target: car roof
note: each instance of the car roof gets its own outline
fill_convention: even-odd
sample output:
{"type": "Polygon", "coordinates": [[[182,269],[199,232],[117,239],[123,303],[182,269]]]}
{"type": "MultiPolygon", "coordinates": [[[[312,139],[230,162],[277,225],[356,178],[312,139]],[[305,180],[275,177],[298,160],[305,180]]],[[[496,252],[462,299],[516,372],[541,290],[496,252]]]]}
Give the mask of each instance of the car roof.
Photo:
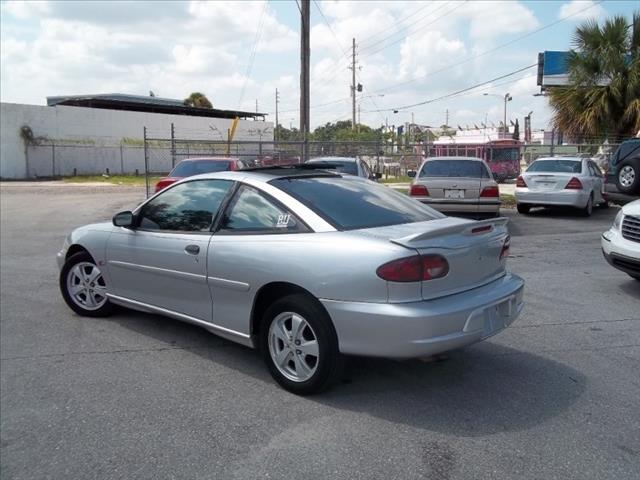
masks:
{"type": "Polygon", "coordinates": [[[484,162],[484,160],[480,158],[475,157],[455,156],[439,156],[437,157],[429,157],[425,159],[425,161],[446,160],[466,160],[484,162]]]}
{"type": "Polygon", "coordinates": [[[351,179],[356,177],[349,175],[343,175],[337,172],[321,169],[312,169],[296,168],[295,165],[290,168],[286,166],[265,167],[253,169],[246,169],[234,171],[226,171],[205,173],[187,177],[187,179],[226,179],[236,181],[242,181],[243,179],[250,178],[257,181],[266,183],[274,179],[295,178],[315,178],[322,177],[345,178],[351,179]]]}
{"type": "Polygon", "coordinates": [[[333,161],[340,162],[355,162],[358,160],[354,157],[347,157],[331,156],[328,156],[324,157],[317,157],[307,160],[306,164],[307,163],[322,162],[329,162],[333,161]]]}
{"type": "Polygon", "coordinates": [[[533,161],[547,161],[556,160],[554,161],[561,160],[576,161],[576,162],[584,160],[588,160],[590,159],[586,157],[564,156],[555,156],[553,157],[544,157],[538,158],[533,161]]]}
{"type": "Polygon", "coordinates": [[[203,160],[210,161],[230,161],[239,160],[239,158],[237,157],[215,156],[205,156],[201,157],[195,157],[185,158],[181,160],[181,162],[188,161],[199,161],[203,160]]]}

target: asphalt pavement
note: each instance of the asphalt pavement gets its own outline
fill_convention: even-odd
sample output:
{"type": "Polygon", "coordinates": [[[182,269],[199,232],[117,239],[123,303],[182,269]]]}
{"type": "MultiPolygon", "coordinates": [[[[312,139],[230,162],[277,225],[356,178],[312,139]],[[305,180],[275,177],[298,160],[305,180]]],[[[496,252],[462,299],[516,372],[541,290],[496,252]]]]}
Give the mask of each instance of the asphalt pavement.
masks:
{"type": "Polygon", "coordinates": [[[144,197],[140,188],[70,186],[65,188],[3,185],[0,189],[1,219],[0,254],[0,478],[5,479],[219,479],[291,478],[388,479],[637,479],[640,471],[640,283],[607,265],[600,252],[600,235],[611,223],[618,209],[596,210],[592,218],[582,218],[569,211],[535,211],[527,217],[505,210],[511,221],[512,243],[510,268],[526,280],[525,311],[512,327],[489,340],[434,361],[402,361],[350,358],[342,382],[325,394],[302,399],[284,391],[273,382],[257,353],[219,338],[199,328],[157,316],[124,310],[108,319],[83,318],[72,314],[59,295],[55,254],[72,227],[110,219],[114,212],[132,207],[144,197]]]}

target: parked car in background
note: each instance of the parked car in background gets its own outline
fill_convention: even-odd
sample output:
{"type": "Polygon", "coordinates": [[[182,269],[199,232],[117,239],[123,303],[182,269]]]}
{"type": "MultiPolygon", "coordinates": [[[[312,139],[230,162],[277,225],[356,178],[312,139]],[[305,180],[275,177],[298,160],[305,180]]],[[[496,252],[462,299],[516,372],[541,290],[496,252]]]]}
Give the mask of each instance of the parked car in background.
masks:
{"type": "Polygon", "coordinates": [[[344,173],[357,176],[371,180],[377,181],[381,176],[377,173],[373,172],[367,163],[360,159],[355,157],[330,157],[318,157],[309,160],[305,163],[318,164],[322,163],[330,167],[337,172],[344,173]]]}
{"type": "Polygon", "coordinates": [[[577,157],[551,157],[540,158],[531,163],[525,172],[517,178],[515,192],[518,213],[527,214],[533,206],[562,206],[573,207],[580,210],[584,216],[591,216],[594,206],[608,207],[608,201],[604,186],[604,175],[592,159],[577,157]]]}
{"type": "Polygon", "coordinates": [[[477,221],[448,217],[392,189],[358,177],[301,166],[297,168],[279,168],[213,173],[187,178],[159,192],[132,211],[118,212],[111,222],[76,228],[67,238],[57,258],[60,269],[59,283],[65,303],[80,316],[101,317],[110,314],[114,304],[193,323],[221,336],[250,347],[260,348],[271,374],[284,388],[299,394],[313,393],[329,385],[338,376],[342,354],[400,358],[423,357],[472,344],[502,331],[517,318],[523,307],[523,280],[505,269],[511,243],[505,219],[477,221]]]}
{"type": "Polygon", "coordinates": [[[195,175],[223,171],[232,171],[255,166],[252,161],[244,160],[232,157],[199,157],[195,158],[187,158],[180,161],[166,177],[162,178],[156,183],[155,192],[159,191],[181,179],[195,175]]]}
{"type": "Polygon", "coordinates": [[[609,183],[615,184],[620,193],[629,194],[640,194],[640,138],[634,138],[621,143],[611,158],[607,175],[609,183]]]}
{"type": "Polygon", "coordinates": [[[615,218],[612,227],[607,231],[603,233],[601,242],[602,246],[602,250],[605,258],[610,265],[628,274],[637,280],[640,280],[640,200],[636,200],[622,207],[615,218]]]}
{"type": "Polygon", "coordinates": [[[499,188],[487,164],[481,158],[463,157],[433,157],[425,159],[417,172],[408,172],[409,176],[413,177],[409,192],[410,196],[442,212],[453,212],[498,215],[500,206],[499,188]]]}

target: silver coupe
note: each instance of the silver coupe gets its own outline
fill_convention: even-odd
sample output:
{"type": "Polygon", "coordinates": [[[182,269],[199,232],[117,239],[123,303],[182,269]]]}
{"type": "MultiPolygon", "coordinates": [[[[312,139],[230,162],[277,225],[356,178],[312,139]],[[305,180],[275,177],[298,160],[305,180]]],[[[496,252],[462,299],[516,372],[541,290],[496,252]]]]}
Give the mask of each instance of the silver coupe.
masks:
{"type": "Polygon", "coordinates": [[[272,376],[285,388],[300,395],[316,392],[328,386],[340,370],[342,354],[404,358],[428,356],[475,343],[501,331],[515,320],[523,308],[523,280],[505,270],[510,243],[505,218],[477,222],[446,216],[387,187],[360,178],[302,165],[206,174],[183,179],[152,197],[133,210],[115,214],[112,222],[87,225],[70,233],[58,255],[61,292],[68,306],[79,315],[98,317],[109,315],[115,305],[158,314],[199,325],[216,334],[250,347],[261,349],[272,376]]]}

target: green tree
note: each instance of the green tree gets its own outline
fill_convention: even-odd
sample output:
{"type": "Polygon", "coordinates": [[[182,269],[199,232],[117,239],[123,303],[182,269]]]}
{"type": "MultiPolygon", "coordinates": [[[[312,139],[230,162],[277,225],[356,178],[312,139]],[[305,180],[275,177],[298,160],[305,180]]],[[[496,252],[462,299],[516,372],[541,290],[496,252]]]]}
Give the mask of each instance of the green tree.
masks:
{"type": "Polygon", "coordinates": [[[205,95],[199,92],[193,92],[183,101],[184,105],[192,107],[212,109],[213,107],[211,103],[205,95]]]}
{"type": "Polygon", "coordinates": [[[556,127],[565,134],[575,138],[588,140],[608,138],[617,141],[634,134],[640,129],[640,12],[634,12],[630,24],[624,16],[617,15],[607,19],[601,27],[596,20],[590,20],[577,27],[572,40],[574,48],[569,54],[567,61],[570,83],[567,87],[555,87],[549,90],[549,100],[554,113],[553,121],[556,127]]]}

